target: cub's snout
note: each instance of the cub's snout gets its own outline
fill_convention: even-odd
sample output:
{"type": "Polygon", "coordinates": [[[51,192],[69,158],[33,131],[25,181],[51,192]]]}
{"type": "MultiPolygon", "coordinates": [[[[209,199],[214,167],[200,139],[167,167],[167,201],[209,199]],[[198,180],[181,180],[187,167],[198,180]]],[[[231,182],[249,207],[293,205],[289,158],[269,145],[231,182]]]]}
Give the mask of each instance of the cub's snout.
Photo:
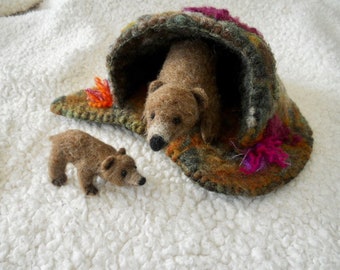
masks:
{"type": "Polygon", "coordinates": [[[144,185],[146,183],[146,179],[147,178],[143,177],[139,180],[138,184],[140,185],[144,185]]]}

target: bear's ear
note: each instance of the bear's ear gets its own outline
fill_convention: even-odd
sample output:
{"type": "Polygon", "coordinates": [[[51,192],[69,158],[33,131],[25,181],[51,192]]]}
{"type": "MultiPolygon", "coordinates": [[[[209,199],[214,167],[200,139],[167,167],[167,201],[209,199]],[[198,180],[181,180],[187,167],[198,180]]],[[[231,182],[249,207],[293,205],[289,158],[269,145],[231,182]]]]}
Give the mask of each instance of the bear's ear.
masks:
{"type": "Polygon", "coordinates": [[[119,154],[124,155],[126,154],[126,149],[124,148],[120,148],[118,152],[119,154]]]}
{"type": "Polygon", "coordinates": [[[113,155],[108,157],[101,163],[101,169],[104,170],[108,170],[112,167],[115,162],[115,158],[113,155]]]}
{"type": "Polygon", "coordinates": [[[195,98],[199,106],[201,111],[207,109],[208,105],[208,97],[205,92],[202,88],[197,87],[191,90],[191,91],[195,98]]]}
{"type": "Polygon", "coordinates": [[[154,80],[156,81],[152,81],[149,85],[148,89],[148,93],[151,93],[155,91],[159,88],[164,84],[163,82],[159,80],[154,80]]]}

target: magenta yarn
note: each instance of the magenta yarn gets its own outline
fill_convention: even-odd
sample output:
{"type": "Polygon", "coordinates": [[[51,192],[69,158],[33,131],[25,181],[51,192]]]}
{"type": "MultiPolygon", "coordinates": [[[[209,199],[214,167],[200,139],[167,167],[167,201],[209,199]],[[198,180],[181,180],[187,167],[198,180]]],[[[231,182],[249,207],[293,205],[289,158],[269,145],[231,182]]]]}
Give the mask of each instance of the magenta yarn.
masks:
{"type": "Polygon", "coordinates": [[[244,157],[241,164],[241,171],[247,174],[251,174],[261,170],[261,169],[265,168],[267,164],[275,164],[283,168],[285,168],[290,165],[289,160],[289,155],[281,148],[284,143],[287,143],[293,145],[297,143],[301,139],[299,136],[295,135],[292,136],[290,129],[282,123],[281,119],[276,115],[271,119],[269,120],[268,125],[264,134],[264,138],[254,146],[244,151],[244,157]]]}
{"type": "Polygon", "coordinates": [[[215,18],[216,20],[229,21],[234,23],[240,27],[252,33],[254,33],[263,38],[263,37],[262,33],[255,28],[251,27],[244,23],[242,23],[238,17],[234,17],[230,15],[230,12],[226,9],[217,9],[213,7],[185,7],[183,10],[185,11],[202,13],[202,14],[215,18]]]}

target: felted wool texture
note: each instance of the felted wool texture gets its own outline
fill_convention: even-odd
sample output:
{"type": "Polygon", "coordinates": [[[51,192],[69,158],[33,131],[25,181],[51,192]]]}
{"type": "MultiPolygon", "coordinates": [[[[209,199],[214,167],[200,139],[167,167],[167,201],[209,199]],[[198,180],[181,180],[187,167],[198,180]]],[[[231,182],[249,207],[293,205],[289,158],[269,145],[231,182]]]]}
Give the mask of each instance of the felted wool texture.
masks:
{"type": "Polygon", "coordinates": [[[94,195],[99,191],[93,184],[95,176],[99,176],[103,179],[119,186],[130,185],[143,185],[146,179],[137,172],[134,160],[125,154],[125,150],[123,147],[118,151],[111,146],[106,144],[86,133],[79,130],[69,130],[62,133],[51,136],[52,145],[49,160],[49,173],[50,179],[54,185],[61,186],[66,184],[67,178],[65,172],[67,164],[71,163],[76,167],[78,176],[81,186],[87,195],[94,195]]]}
{"type": "Polygon", "coordinates": [[[220,98],[218,92],[216,80],[216,61],[215,57],[206,44],[198,40],[176,42],[172,45],[163,65],[156,80],[150,84],[147,98],[144,109],[144,119],[147,124],[147,140],[149,141],[152,135],[163,136],[167,143],[172,141],[179,136],[188,133],[198,122],[200,126],[200,132],[205,142],[210,142],[217,138],[219,134],[220,124],[220,98]],[[151,129],[159,126],[166,130],[154,133],[151,129]],[[178,124],[174,126],[172,122],[174,118],[180,119],[178,124]],[[150,114],[154,114],[155,119],[150,118],[150,114]]]}
{"type": "Polygon", "coordinates": [[[338,38],[340,31],[338,20],[339,8],[338,1],[279,0],[275,1],[232,1],[228,0],[194,1],[117,1],[59,0],[43,3],[42,9],[18,16],[0,18],[0,206],[0,269],[7,269],[339,269],[339,235],[340,175],[339,160],[340,108],[339,52],[338,38]],[[254,198],[231,196],[208,191],[200,187],[183,174],[182,170],[162,152],[153,152],[142,137],[117,126],[91,124],[54,115],[48,110],[53,99],[93,85],[93,77],[106,77],[105,59],[109,47],[126,24],[143,15],[171,10],[180,10],[185,6],[201,6],[205,5],[227,8],[244,22],[260,30],[275,56],[277,69],[290,97],[295,101],[313,129],[315,142],[311,158],[304,169],[293,181],[274,192],[254,198]],[[70,129],[80,129],[117,149],[125,147],[128,154],[133,157],[140,172],[148,181],[143,187],[118,187],[97,178],[96,184],[100,191],[98,196],[85,196],[78,181],[76,169],[71,165],[67,167],[68,184],[58,189],[50,183],[47,165],[51,147],[48,137],[70,129]]]}
{"type": "MultiPolygon", "coordinates": [[[[180,40],[202,39],[210,45],[217,55],[216,77],[221,101],[221,135],[215,144],[206,144],[197,130],[193,129],[187,134],[170,143],[166,150],[167,155],[183,169],[184,173],[201,186],[209,190],[234,195],[256,196],[265,194],[287,183],[299,174],[310,157],[313,141],[311,129],[296,105],[288,96],[284,86],[277,74],[275,60],[269,46],[259,34],[232,21],[221,21],[201,13],[180,11],[143,15],[123,29],[121,34],[113,45],[107,57],[107,65],[109,78],[116,101],[115,107],[122,109],[122,115],[134,117],[131,123],[116,120],[122,117],[109,110],[109,122],[120,123],[130,129],[131,125],[140,126],[146,95],[145,90],[147,85],[159,72],[171,44],[180,40]],[[278,117],[283,128],[288,131],[283,138],[279,138],[282,150],[290,156],[284,168],[272,162],[265,163],[262,169],[246,175],[241,168],[247,160],[247,154],[267,137],[268,123],[278,117]]],[[[106,123],[102,119],[103,111],[88,109],[84,95],[78,94],[60,97],[52,103],[51,110],[55,113],[70,117],[106,123]],[[88,111],[94,112],[89,116],[88,111]]],[[[269,157],[262,162],[273,159],[269,157]]]]}

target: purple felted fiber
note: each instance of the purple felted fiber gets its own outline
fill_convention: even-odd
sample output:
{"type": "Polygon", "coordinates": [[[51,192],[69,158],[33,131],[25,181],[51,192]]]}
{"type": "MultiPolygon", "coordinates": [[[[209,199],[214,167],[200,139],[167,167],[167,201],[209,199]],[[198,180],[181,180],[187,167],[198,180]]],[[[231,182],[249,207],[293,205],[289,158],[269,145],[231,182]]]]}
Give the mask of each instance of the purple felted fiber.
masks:
{"type": "Polygon", "coordinates": [[[248,31],[256,34],[263,38],[263,37],[262,33],[257,30],[256,28],[248,26],[247,24],[240,22],[240,20],[238,17],[234,17],[230,15],[230,12],[226,9],[217,9],[213,7],[186,7],[182,10],[185,11],[194,12],[198,12],[211,17],[215,18],[216,20],[229,21],[234,23],[240,27],[248,31]]]}
{"type": "Polygon", "coordinates": [[[275,164],[283,168],[284,168],[290,165],[288,161],[289,155],[281,148],[283,143],[295,144],[301,139],[296,135],[292,135],[290,129],[286,126],[285,126],[276,114],[272,119],[269,120],[263,139],[254,146],[246,150],[244,158],[241,165],[242,165],[241,171],[247,174],[251,174],[261,170],[268,164],[275,164]]]}

